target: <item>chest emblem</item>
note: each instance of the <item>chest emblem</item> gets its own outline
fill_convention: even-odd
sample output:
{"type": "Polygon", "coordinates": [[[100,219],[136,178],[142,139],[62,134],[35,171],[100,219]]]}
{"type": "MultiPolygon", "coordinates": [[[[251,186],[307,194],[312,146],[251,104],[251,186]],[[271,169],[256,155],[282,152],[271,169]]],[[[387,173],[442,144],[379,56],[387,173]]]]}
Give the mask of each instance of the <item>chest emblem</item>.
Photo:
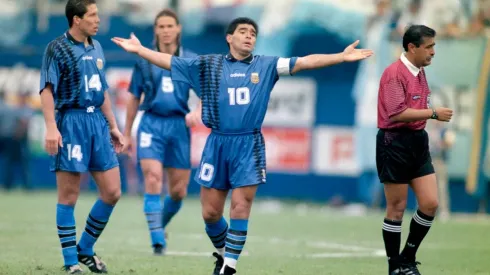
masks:
{"type": "Polygon", "coordinates": [[[102,70],[101,69],[103,68],[104,64],[103,65],[103,60],[99,58],[98,57],[96,62],[98,69],[102,70]]]}
{"type": "Polygon", "coordinates": [[[259,74],[256,72],[255,72],[251,74],[251,81],[254,85],[255,84],[259,83],[260,79],[259,78],[259,74]]]}

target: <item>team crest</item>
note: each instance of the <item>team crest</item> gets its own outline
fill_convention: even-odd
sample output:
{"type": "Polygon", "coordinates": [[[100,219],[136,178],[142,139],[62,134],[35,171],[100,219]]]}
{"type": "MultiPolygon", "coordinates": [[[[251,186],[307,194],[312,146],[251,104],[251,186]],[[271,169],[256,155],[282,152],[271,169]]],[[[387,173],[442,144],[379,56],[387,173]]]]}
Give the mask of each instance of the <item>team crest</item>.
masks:
{"type": "Polygon", "coordinates": [[[255,84],[259,83],[260,79],[259,78],[259,74],[255,72],[251,74],[251,82],[255,84]]]}
{"type": "Polygon", "coordinates": [[[101,69],[103,68],[104,64],[103,65],[103,60],[99,58],[97,58],[97,63],[96,61],[97,65],[98,69],[102,70],[101,69]]]}

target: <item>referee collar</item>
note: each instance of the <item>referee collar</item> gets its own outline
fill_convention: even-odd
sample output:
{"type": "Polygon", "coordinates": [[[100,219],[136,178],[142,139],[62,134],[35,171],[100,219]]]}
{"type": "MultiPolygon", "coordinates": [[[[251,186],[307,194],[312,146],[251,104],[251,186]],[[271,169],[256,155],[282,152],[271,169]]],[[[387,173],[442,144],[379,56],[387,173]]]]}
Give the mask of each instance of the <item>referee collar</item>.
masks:
{"type": "Polygon", "coordinates": [[[253,54],[251,54],[247,57],[246,58],[241,60],[237,60],[231,53],[228,53],[225,57],[228,61],[235,62],[241,62],[249,64],[251,64],[254,59],[254,58],[253,54]]]}
{"type": "MultiPolygon", "coordinates": [[[[65,37],[67,37],[67,39],[71,42],[73,43],[71,44],[80,45],[85,43],[83,42],[78,41],[68,32],[70,31],[66,31],[65,33],[65,37]]],[[[91,37],[89,35],[88,40],[89,45],[93,45],[93,41],[91,37]]]]}
{"type": "Polygon", "coordinates": [[[404,64],[409,70],[412,75],[417,76],[421,70],[414,65],[406,58],[405,53],[402,53],[400,58],[401,60],[404,64]]]}

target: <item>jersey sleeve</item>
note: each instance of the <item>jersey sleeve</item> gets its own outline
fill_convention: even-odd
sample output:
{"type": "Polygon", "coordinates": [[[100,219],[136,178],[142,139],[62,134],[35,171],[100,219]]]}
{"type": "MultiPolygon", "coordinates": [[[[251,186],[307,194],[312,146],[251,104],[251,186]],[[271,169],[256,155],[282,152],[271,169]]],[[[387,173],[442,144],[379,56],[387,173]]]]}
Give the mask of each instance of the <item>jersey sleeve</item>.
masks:
{"type": "Polygon", "coordinates": [[[182,58],[174,56],[173,55],[171,63],[171,76],[173,81],[179,81],[184,82],[190,85],[194,90],[199,97],[200,95],[200,83],[199,79],[200,73],[200,61],[199,57],[191,58],[182,58]]]}
{"type": "MultiPolygon", "coordinates": [[[[109,88],[109,84],[108,84],[105,72],[106,62],[105,56],[103,51],[102,47],[98,41],[95,41],[96,45],[96,46],[100,52],[102,59],[102,65],[99,69],[99,74],[100,74],[102,89],[100,90],[104,91],[107,91],[109,88]]],[[[97,64],[98,66],[100,65],[98,64],[97,64]]]]}
{"type": "Polygon", "coordinates": [[[141,67],[137,62],[134,67],[131,78],[129,86],[129,92],[139,99],[141,97],[142,91],[143,81],[143,77],[141,67]]]}
{"type": "Polygon", "coordinates": [[[51,42],[46,48],[43,57],[42,64],[40,72],[40,93],[46,88],[48,84],[52,84],[52,90],[53,94],[56,93],[60,75],[59,68],[59,62],[56,55],[55,44],[51,42]]]}
{"type": "Polygon", "coordinates": [[[403,85],[401,81],[397,79],[389,79],[386,83],[382,84],[382,88],[381,99],[386,109],[387,113],[390,118],[401,113],[409,107],[406,103],[406,98],[405,91],[403,85]]]}
{"type": "Polygon", "coordinates": [[[277,60],[276,64],[275,64],[278,77],[279,76],[283,76],[292,75],[292,70],[293,70],[297,60],[297,57],[292,57],[288,58],[278,57],[277,60]]]}

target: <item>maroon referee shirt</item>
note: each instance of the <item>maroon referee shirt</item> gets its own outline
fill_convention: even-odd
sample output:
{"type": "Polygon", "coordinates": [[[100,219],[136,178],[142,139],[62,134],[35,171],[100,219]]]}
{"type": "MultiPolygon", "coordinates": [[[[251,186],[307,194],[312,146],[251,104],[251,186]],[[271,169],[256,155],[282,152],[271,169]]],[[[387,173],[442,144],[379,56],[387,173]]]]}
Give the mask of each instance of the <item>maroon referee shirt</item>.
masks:
{"type": "Polygon", "coordinates": [[[406,58],[403,52],[400,59],[395,62],[385,69],[381,78],[378,96],[378,129],[387,129],[406,128],[414,130],[420,130],[425,128],[426,120],[411,122],[400,122],[392,121],[390,118],[401,113],[408,108],[417,109],[425,109],[430,108],[429,100],[430,92],[424,70],[416,67],[406,58]]]}

